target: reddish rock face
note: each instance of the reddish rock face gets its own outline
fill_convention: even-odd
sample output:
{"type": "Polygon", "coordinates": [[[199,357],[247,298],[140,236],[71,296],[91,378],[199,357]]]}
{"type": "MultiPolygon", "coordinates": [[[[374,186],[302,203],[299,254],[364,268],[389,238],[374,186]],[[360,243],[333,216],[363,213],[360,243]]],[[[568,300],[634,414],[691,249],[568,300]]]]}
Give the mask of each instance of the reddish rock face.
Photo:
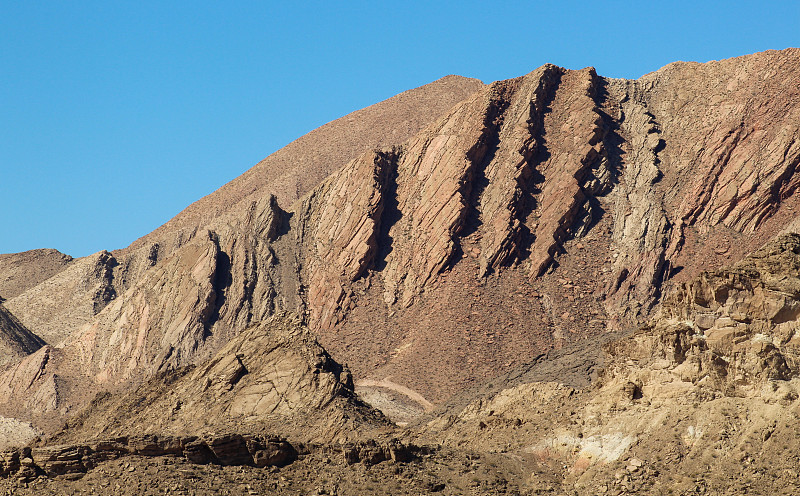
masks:
{"type": "MultiPolygon", "coordinates": [[[[320,276],[306,277],[310,325],[320,330],[323,344],[352,365],[357,376],[382,379],[386,376],[440,400],[468,383],[467,375],[486,377],[553,346],[610,329],[632,327],[649,315],[665,285],[736,258],[759,246],[792,220],[800,152],[800,96],[796,77],[800,51],[793,49],[704,64],[676,63],[634,82],[599,78],[591,68],[573,72],[547,65],[522,78],[495,83],[463,103],[400,148],[388,174],[365,171],[361,182],[355,180],[355,163],[344,170],[352,192],[338,192],[367,214],[369,238],[378,244],[360,243],[365,231],[309,234],[343,262],[352,257],[375,262],[354,272],[335,260],[311,257],[310,265],[327,267],[331,274],[358,274],[362,279],[337,284],[333,299],[315,286],[320,276]],[[382,213],[358,198],[366,186],[382,213]],[[443,361],[449,369],[469,370],[460,374],[440,369],[443,361]],[[502,346],[516,339],[513,351],[502,346]]],[[[335,202],[316,207],[340,209],[335,202]]]]}
{"type": "MultiPolygon", "coordinates": [[[[456,106],[428,105],[414,119],[416,128],[398,141],[372,140],[364,153],[349,140],[349,154],[318,178],[303,167],[292,169],[302,188],[289,191],[251,172],[116,256],[107,271],[94,271],[75,297],[88,309],[81,322],[63,331],[68,335],[56,356],[79,357],[91,373],[66,375],[92,392],[105,384],[123,385],[210,356],[252,323],[284,310],[299,314],[335,358],[350,365],[357,378],[384,385],[420,408],[443,400],[471,384],[527,362],[549,349],[641,323],[651,312],[665,287],[738,258],[794,224],[800,155],[800,50],[790,49],[704,64],[677,63],[633,81],[602,78],[590,68],[572,72],[549,64],[522,77],[485,86],[453,84],[449,99],[468,97],[456,106]]],[[[40,284],[16,298],[48,294],[40,284]]],[[[65,405],[78,401],[65,392],[58,399],[65,405]]],[[[47,373],[58,373],[56,365],[76,360],[54,361],[47,373]]],[[[42,332],[22,317],[16,315],[33,333],[42,332]]],[[[314,155],[307,149],[297,159],[314,155]]]]}

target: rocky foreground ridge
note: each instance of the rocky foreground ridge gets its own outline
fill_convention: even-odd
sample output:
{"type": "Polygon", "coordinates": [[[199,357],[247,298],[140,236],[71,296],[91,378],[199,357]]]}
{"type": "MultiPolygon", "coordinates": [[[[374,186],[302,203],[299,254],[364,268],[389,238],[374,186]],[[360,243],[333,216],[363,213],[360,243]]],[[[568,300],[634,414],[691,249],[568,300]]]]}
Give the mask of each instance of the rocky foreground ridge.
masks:
{"type": "MultiPolygon", "coordinates": [[[[734,446],[744,461],[772,437],[758,442],[739,437],[747,415],[775,419],[774,429],[789,429],[796,364],[794,348],[796,240],[790,236],[758,252],[777,232],[798,230],[797,168],[800,163],[800,49],[786,49],[702,64],[677,62],[634,81],[603,78],[590,68],[576,71],[546,65],[525,76],[488,85],[451,76],[330,124],[296,142],[126,249],[73,260],[50,249],[0,256],[0,363],[0,421],[25,424],[28,438],[58,434],[68,420],[76,443],[99,431],[113,437],[137,435],[199,436],[207,427],[198,418],[241,436],[229,422],[262,425],[259,435],[283,435],[290,443],[312,428],[321,443],[348,442],[347,429],[368,432],[368,439],[393,434],[389,421],[356,398],[364,398],[391,418],[415,426],[414,436],[447,450],[473,449],[497,455],[495,474],[521,490],[551,484],[589,491],[590,480],[607,478],[606,492],[666,484],[695,489],[697,481],[659,477],[678,463],[687,474],[734,446]],[[722,436],[718,422],[703,425],[702,416],[732,418],[737,431],[690,451],[684,437],[722,436]],[[662,458],[620,466],[635,445],[662,458]],[[642,434],[666,422],[674,426],[669,438],[642,434]],[[477,403],[472,389],[498,376],[477,403]],[[308,404],[302,417],[281,405],[308,404]],[[616,339],[648,322],[648,327],[629,338],[616,339]],[[561,425],[564,432],[542,431],[540,425],[561,425]],[[511,465],[502,453],[514,453],[522,465],[511,465]],[[345,151],[330,144],[347,134],[345,151]],[[277,393],[297,387],[295,401],[277,393]],[[263,356],[263,364],[247,363],[248,355],[263,356]],[[605,356],[593,344],[608,341],[605,356]]],[[[695,477],[718,476],[710,468],[695,477]]]]}

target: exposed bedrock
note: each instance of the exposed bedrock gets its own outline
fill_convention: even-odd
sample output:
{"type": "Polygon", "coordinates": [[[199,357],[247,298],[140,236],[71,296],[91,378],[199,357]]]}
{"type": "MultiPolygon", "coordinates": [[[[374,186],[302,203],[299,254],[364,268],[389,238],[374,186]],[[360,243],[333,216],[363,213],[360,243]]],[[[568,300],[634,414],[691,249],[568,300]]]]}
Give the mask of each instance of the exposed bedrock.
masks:
{"type": "MultiPolygon", "coordinates": [[[[5,305],[26,329],[52,346],[37,350],[24,348],[0,377],[0,397],[17,406],[36,391],[46,408],[67,414],[71,406],[88,400],[75,392],[128,387],[158,373],[198,363],[210,357],[247,328],[281,311],[297,312],[335,358],[350,365],[357,377],[391,385],[434,404],[473,381],[506,371],[548,349],[615,329],[632,328],[649,318],[667,285],[685,282],[701,272],[739,259],[797,221],[800,150],[800,49],[787,49],[703,64],[676,63],[634,81],[602,78],[592,69],[568,70],[548,64],[522,77],[460,91],[465,101],[414,120],[416,129],[401,140],[372,140],[366,152],[354,144],[324,179],[318,171],[293,192],[246,188],[230,197],[230,187],[202,202],[213,206],[208,215],[200,211],[164,227],[125,250],[73,260],[40,254],[49,265],[22,282],[0,278],[9,293],[5,305]],[[51,361],[25,384],[18,381],[46,351],[51,361]]],[[[298,165],[290,175],[296,179],[308,169],[298,165]]]]}

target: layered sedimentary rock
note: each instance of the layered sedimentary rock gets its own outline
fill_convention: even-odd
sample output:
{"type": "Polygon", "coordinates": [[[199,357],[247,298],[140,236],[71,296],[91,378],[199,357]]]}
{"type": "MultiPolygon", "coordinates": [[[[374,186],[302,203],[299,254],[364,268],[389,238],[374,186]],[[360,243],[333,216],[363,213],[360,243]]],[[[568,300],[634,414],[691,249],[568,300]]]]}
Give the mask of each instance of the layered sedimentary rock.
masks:
{"type": "MultiPolygon", "coordinates": [[[[308,153],[322,170],[299,165],[273,184],[260,166],[125,250],[77,260],[6,302],[10,310],[33,332],[53,346],[28,357],[0,377],[9,410],[36,389],[43,404],[56,397],[56,412],[90,400],[73,393],[139,384],[155,374],[202,363],[252,325],[282,311],[297,312],[330,352],[371,385],[406,397],[422,410],[475,382],[514,368],[555,347],[638,325],[650,316],[666,287],[690,280],[703,269],[718,267],[759,246],[797,219],[796,169],[800,160],[800,86],[797,82],[800,51],[793,49],[704,64],[676,63],[634,81],[601,78],[592,68],[574,71],[548,65],[519,78],[487,85],[442,80],[434,92],[448,97],[422,108],[406,129],[399,121],[380,124],[405,139],[392,140],[361,126],[381,120],[371,112],[348,143],[346,153],[330,155],[329,142],[308,153]],[[30,376],[48,352],[47,371],[17,391],[13,377],[30,376]]],[[[270,160],[288,164],[294,146],[270,160]]]]}
{"type": "Polygon", "coordinates": [[[82,364],[83,372],[99,382],[115,384],[134,378],[142,377],[142,371],[158,371],[187,364],[203,340],[214,313],[217,295],[214,285],[220,255],[218,247],[210,232],[203,237],[199,236],[183,247],[161,265],[148,272],[137,285],[128,291],[125,299],[118,299],[98,314],[97,318],[71,335],[64,349],[82,364]]]}
{"type": "MultiPolygon", "coordinates": [[[[424,292],[450,293],[449,286],[464,283],[459,271],[476,271],[478,286],[499,285],[515,270],[524,272],[534,293],[541,294],[543,326],[521,330],[527,342],[517,352],[529,356],[543,345],[542,333],[550,332],[556,341],[592,334],[573,330],[599,321],[608,329],[632,327],[648,316],[670,278],[680,281],[697,274],[703,262],[714,266],[757,247],[794,218],[794,172],[799,159],[797,119],[798,99],[793,68],[798,67],[798,50],[788,50],[705,64],[675,64],[635,81],[607,80],[590,70],[568,71],[548,65],[522,78],[495,83],[466,101],[393,153],[389,173],[365,170],[362,182],[357,181],[352,167],[346,169],[348,193],[339,188],[337,198],[352,198],[355,209],[361,191],[371,190],[370,203],[358,204],[364,222],[349,220],[359,231],[335,231],[336,225],[326,225],[315,241],[318,253],[336,253],[337,259],[310,257],[309,265],[321,265],[339,278],[348,268],[337,260],[361,260],[360,268],[338,282],[330,299],[317,275],[304,279],[312,328],[333,329],[340,336],[364,332],[366,326],[342,317],[362,301],[374,308],[382,298],[391,316],[383,327],[387,335],[407,334],[403,319],[416,304],[416,314],[436,314],[433,300],[420,297],[424,292]],[[574,301],[589,296],[581,310],[574,312],[574,301]],[[718,193],[704,194],[697,188],[711,188],[718,193]]],[[[441,358],[453,353],[453,348],[418,349],[415,340],[385,339],[389,364],[380,368],[356,366],[357,372],[397,374],[396,359],[427,363],[426,353],[441,358]],[[391,348],[406,350],[403,358],[390,353],[391,348]]],[[[325,345],[353,361],[374,351],[351,338],[344,346],[322,331],[325,345]]],[[[319,202],[301,215],[313,218],[315,210],[331,217],[342,208],[335,202],[319,202]]],[[[432,319],[431,335],[458,332],[446,319],[432,319]]],[[[509,314],[515,299],[509,295],[497,302],[503,315],[509,314]]],[[[490,318],[480,323],[497,334],[506,324],[490,318]]],[[[405,385],[421,386],[423,382],[403,371],[405,385]]]]}
{"type": "Polygon", "coordinates": [[[61,376],[56,370],[51,361],[54,351],[48,344],[19,360],[7,365],[5,369],[0,375],[0,401],[4,406],[4,414],[9,418],[16,418],[21,417],[39,423],[43,418],[50,419],[66,412],[66,408],[59,411],[63,406],[61,395],[63,384],[61,376]]]}
{"type": "Polygon", "coordinates": [[[377,432],[390,425],[384,418],[356,399],[351,375],[347,369],[333,360],[295,316],[281,313],[244,331],[208,360],[195,366],[165,370],[136,389],[122,395],[99,395],[76,421],[58,435],[59,442],[86,439],[96,436],[109,438],[132,435],[178,435],[223,432],[251,433],[280,433],[304,442],[355,439],[368,432],[377,432]]]}
{"type": "Polygon", "coordinates": [[[0,478],[13,478],[27,483],[38,477],[62,477],[68,480],[75,480],[104,462],[132,455],[147,457],[170,456],[182,456],[192,463],[204,464],[211,463],[222,465],[247,465],[261,467],[285,466],[296,459],[297,453],[294,447],[283,439],[275,437],[228,435],[208,436],[205,440],[194,436],[181,437],[165,436],[136,436],[115,438],[106,440],[96,440],[90,444],[57,445],[31,449],[11,450],[0,454],[0,478]]]}
{"type": "Polygon", "coordinates": [[[307,300],[312,303],[309,307],[311,321],[327,328],[337,323],[343,312],[349,309],[347,287],[362,276],[372,267],[378,252],[379,235],[387,200],[389,177],[396,165],[397,152],[393,150],[386,153],[379,152],[364,156],[350,163],[339,173],[327,181],[303,202],[300,213],[303,232],[309,236],[307,248],[310,254],[305,277],[308,289],[307,300]]]}

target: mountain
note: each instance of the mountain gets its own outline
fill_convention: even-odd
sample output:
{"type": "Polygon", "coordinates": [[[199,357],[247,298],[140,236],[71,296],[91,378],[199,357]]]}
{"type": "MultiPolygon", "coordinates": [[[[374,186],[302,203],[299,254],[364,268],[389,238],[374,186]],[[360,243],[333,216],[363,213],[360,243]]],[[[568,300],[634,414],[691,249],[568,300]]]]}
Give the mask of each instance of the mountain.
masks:
{"type": "MultiPolygon", "coordinates": [[[[635,80],[603,78],[591,68],[573,71],[547,64],[522,77],[489,84],[452,75],[339,119],[297,140],[127,248],[73,260],[49,250],[0,257],[0,290],[6,291],[5,314],[28,330],[30,347],[17,346],[0,378],[0,415],[17,422],[31,422],[45,440],[27,468],[48,472],[48,463],[82,459],[69,470],[82,474],[101,457],[144,453],[137,439],[161,439],[150,451],[227,464],[215,445],[235,443],[243,465],[255,465],[268,435],[277,435],[309,463],[292,469],[346,480],[358,466],[416,458],[423,467],[441,466],[438,476],[412,471],[404,492],[473,490],[481,494],[546,490],[580,493],[662,490],[726,492],[738,484],[768,492],[790,484],[793,441],[774,448],[771,436],[789,437],[795,401],[798,252],[798,228],[800,145],[800,49],[786,49],[702,64],[678,62],[635,80]],[[47,446],[63,441],[83,455],[67,460],[47,446]],[[119,440],[113,445],[86,444],[95,434],[119,440]],[[328,452],[344,457],[341,465],[323,465],[328,452]],[[773,485],[751,482],[767,473],[773,485]],[[778,455],[782,463],[757,464],[778,455]]],[[[286,491],[307,488],[300,479],[286,491]]]]}

